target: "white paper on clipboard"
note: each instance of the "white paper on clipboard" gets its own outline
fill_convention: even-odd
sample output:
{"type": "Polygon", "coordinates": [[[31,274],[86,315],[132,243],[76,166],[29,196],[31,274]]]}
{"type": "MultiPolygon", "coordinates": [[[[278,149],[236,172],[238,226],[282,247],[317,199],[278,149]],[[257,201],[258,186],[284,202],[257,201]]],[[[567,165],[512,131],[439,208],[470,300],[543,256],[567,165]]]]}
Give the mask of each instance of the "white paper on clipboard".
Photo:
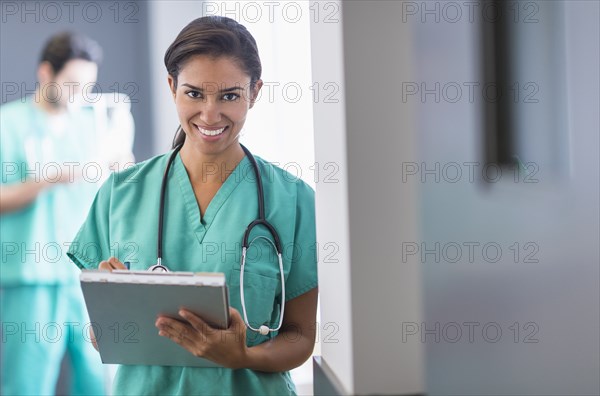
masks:
{"type": "Polygon", "coordinates": [[[151,272],[83,270],[80,276],[81,286],[90,318],[91,325],[94,330],[102,361],[108,364],[211,367],[219,367],[215,363],[195,356],[168,338],[159,336],[155,323],[158,316],[163,315],[183,320],[178,314],[179,309],[185,308],[195,313],[212,326],[219,328],[227,328],[229,323],[229,311],[228,292],[224,273],[207,273],[173,272],[165,273],[151,272]]]}

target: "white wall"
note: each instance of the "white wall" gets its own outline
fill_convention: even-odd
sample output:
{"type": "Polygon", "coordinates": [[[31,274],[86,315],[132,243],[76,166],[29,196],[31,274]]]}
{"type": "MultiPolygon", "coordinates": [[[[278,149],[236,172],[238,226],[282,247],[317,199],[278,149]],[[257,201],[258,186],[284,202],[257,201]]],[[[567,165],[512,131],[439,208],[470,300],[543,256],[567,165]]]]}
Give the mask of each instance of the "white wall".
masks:
{"type": "Polygon", "coordinates": [[[397,2],[377,1],[339,3],[341,23],[313,22],[313,78],[341,82],[343,98],[337,107],[322,103],[315,105],[315,138],[317,162],[337,161],[342,171],[339,184],[317,184],[317,231],[319,243],[336,242],[340,247],[339,263],[319,263],[322,323],[334,322],[339,325],[339,343],[324,343],[322,349],[323,359],[349,394],[414,394],[423,391],[423,376],[421,346],[418,341],[403,342],[400,336],[402,322],[421,322],[419,265],[413,258],[401,264],[399,246],[402,240],[414,240],[418,233],[418,211],[417,190],[398,182],[397,163],[400,158],[412,162],[415,158],[416,133],[412,106],[398,106],[394,99],[402,81],[412,79],[410,56],[413,52],[411,33],[406,25],[398,25],[396,20],[401,4],[397,2]]]}
{"type": "Polygon", "coordinates": [[[151,95],[153,112],[152,113],[152,120],[155,127],[154,150],[155,154],[163,153],[170,149],[176,129],[179,124],[174,102],[167,81],[167,73],[164,63],[164,56],[167,49],[181,30],[185,26],[195,18],[201,16],[202,2],[198,1],[176,1],[154,1],[148,2],[149,25],[149,42],[150,46],[149,59],[150,78],[152,89],[151,95]]]}
{"type": "MultiPolygon", "coordinates": [[[[354,352],[352,346],[354,332],[352,322],[350,243],[349,228],[347,152],[346,123],[346,99],[343,57],[343,36],[340,11],[336,17],[339,22],[327,23],[320,19],[311,23],[312,59],[312,73],[314,81],[332,83],[339,87],[339,95],[333,103],[319,101],[314,107],[315,160],[321,164],[331,163],[336,164],[339,170],[335,175],[336,183],[317,183],[316,191],[317,238],[319,246],[332,246],[334,255],[321,251],[319,259],[319,286],[321,317],[320,336],[322,357],[338,378],[346,393],[354,393],[354,352]]],[[[335,10],[341,10],[341,1],[335,1],[335,10]]],[[[319,3],[310,1],[311,7],[319,9],[319,3]]]]}

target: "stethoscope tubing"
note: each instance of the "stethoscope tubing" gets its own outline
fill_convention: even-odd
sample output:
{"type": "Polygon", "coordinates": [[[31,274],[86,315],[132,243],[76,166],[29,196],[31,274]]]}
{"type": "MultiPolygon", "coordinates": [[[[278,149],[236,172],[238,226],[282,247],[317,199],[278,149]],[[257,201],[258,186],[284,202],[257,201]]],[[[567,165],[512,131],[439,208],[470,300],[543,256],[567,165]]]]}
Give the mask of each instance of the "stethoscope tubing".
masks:
{"type": "MultiPolygon", "coordinates": [[[[282,327],[285,305],[285,280],[283,266],[281,243],[279,235],[273,226],[266,220],[265,213],[265,207],[263,185],[258,165],[254,157],[246,147],[240,144],[241,147],[251,163],[256,177],[258,204],[258,218],[250,223],[247,227],[244,233],[242,243],[242,252],[240,274],[240,297],[245,325],[251,330],[266,336],[269,332],[277,331],[282,327]],[[246,262],[246,252],[250,245],[258,238],[265,238],[273,247],[277,253],[281,281],[282,295],[281,308],[278,326],[275,328],[270,328],[266,325],[262,325],[258,328],[254,328],[249,323],[245,304],[244,283],[244,274],[246,262]],[[265,226],[273,238],[273,242],[264,236],[255,237],[252,241],[248,241],[251,232],[254,227],[260,225],[265,226]]],[[[147,270],[154,271],[169,272],[168,268],[162,264],[162,247],[163,235],[164,213],[166,190],[170,168],[183,144],[180,144],[174,149],[169,158],[162,179],[160,196],[157,243],[157,263],[147,270]]]]}

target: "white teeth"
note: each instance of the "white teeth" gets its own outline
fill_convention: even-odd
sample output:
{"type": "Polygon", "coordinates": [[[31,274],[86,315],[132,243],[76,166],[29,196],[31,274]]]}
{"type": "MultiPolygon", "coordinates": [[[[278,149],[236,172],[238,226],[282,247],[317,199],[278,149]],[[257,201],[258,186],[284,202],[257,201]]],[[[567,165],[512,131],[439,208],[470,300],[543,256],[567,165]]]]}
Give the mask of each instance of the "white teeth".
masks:
{"type": "Polygon", "coordinates": [[[222,133],[225,129],[225,127],[215,130],[207,130],[197,126],[197,127],[200,132],[201,133],[208,136],[216,136],[222,133]]]}

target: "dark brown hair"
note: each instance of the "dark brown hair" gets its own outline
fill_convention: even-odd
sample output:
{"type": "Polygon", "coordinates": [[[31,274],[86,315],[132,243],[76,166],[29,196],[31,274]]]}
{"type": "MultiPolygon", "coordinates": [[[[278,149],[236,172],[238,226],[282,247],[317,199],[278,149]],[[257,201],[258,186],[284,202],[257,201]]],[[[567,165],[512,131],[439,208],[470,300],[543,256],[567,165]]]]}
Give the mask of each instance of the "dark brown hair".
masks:
{"type": "Polygon", "coordinates": [[[102,50],[100,46],[97,42],[82,34],[71,32],[62,32],[50,37],[43,48],[39,63],[48,62],[51,66],[55,75],[61,72],[67,62],[74,59],[81,59],[98,64],[102,61],[102,50]]]}
{"type": "MultiPolygon", "coordinates": [[[[165,53],[164,62],[169,74],[173,78],[175,87],[177,87],[177,79],[180,71],[189,58],[196,55],[208,55],[215,58],[225,56],[233,59],[251,78],[250,88],[253,88],[261,76],[262,68],[255,39],[244,26],[230,18],[219,16],[206,16],[194,20],[184,27],[175,40],[169,47],[165,53]]],[[[185,134],[179,125],[173,143],[173,148],[185,142],[185,134]]]]}

